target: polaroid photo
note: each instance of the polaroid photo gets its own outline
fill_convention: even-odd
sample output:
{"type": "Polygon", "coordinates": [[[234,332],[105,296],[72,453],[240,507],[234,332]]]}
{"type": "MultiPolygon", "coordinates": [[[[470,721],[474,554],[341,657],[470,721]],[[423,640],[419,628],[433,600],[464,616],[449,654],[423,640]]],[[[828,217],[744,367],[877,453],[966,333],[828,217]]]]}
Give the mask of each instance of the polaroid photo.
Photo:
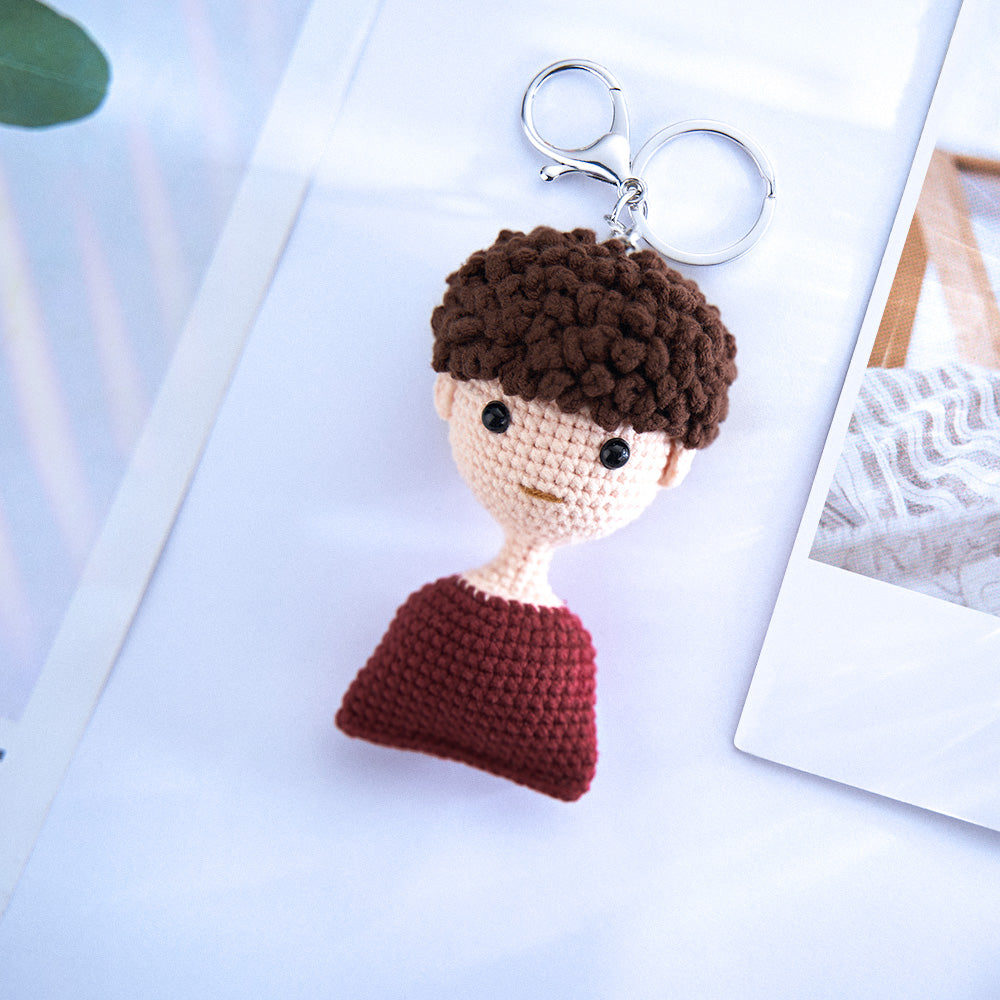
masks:
{"type": "MultiPolygon", "coordinates": [[[[0,172],[0,477],[0,912],[5,907],[127,634],[187,490],[224,395],[329,136],[376,8],[373,2],[344,12],[334,3],[296,1],[267,23],[243,4],[147,11],[111,25],[101,4],[80,0],[66,14],[109,54],[111,84],[105,102],[91,118],[59,128],[0,132],[0,148],[7,149],[0,172]]],[[[22,29],[79,34],[79,29],[55,13],[22,29]]]]}
{"type": "Polygon", "coordinates": [[[1000,8],[966,4],[959,18],[739,724],[735,745],[751,754],[1000,831],[1000,309],[1000,90],[988,84],[1000,53],[1000,8]]]}

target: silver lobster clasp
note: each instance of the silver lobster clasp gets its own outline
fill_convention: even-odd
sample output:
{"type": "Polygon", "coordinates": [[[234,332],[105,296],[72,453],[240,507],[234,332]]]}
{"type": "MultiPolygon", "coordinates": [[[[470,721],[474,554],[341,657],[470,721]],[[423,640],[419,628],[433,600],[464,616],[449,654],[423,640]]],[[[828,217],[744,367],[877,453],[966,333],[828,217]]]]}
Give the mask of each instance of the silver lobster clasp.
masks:
{"type": "Polygon", "coordinates": [[[620,84],[605,68],[589,60],[564,60],[551,65],[536,75],[529,85],[523,97],[521,114],[524,130],[530,142],[541,152],[555,160],[557,165],[545,166],[540,173],[548,182],[569,172],[578,171],[596,179],[619,186],[631,177],[631,154],[627,105],[620,84]],[[582,70],[599,78],[606,86],[612,102],[613,114],[610,130],[591,144],[582,148],[566,149],[551,144],[540,135],[534,123],[534,101],[539,88],[553,75],[566,70],[582,70]]]}

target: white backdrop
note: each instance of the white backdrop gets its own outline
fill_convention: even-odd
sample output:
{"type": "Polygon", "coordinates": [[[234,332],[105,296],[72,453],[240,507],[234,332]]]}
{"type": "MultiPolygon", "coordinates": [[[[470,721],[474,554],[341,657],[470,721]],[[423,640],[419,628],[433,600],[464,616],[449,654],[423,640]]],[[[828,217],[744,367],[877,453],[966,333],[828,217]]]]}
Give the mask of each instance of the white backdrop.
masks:
{"type": "Polygon", "coordinates": [[[957,3],[882,2],[663,5],[517,2],[488,8],[388,3],[383,4],[325,158],[146,600],[0,929],[0,997],[723,997],[990,997],[998,982],[1000,840],[995,834],[746,757],[732,747],[733,733],[956,13],[957,3]],[[503,227],[600,225],[608,189],[583,179],[538,182],[540,158],[519,133],[520,94],[537,69],[565,56],[590,57],[610,67],[629,91],[637,140],[680,118],[718,117],[750,132],[770,154],[778,174],[779,204],[772,231],[743,260],[693,274],[738,338],[740,367],[730,417],[683,487],[611,539],[556,554],[553,586],[592,631],[598,651],[599,770],[591,792],[569,807],[466,767],[350,741],[331,726],[340,697],[406,595],[425,581],[490,559],[500,535],[457,477],[431,399],[429,316],[449,271],[503,227]]]}

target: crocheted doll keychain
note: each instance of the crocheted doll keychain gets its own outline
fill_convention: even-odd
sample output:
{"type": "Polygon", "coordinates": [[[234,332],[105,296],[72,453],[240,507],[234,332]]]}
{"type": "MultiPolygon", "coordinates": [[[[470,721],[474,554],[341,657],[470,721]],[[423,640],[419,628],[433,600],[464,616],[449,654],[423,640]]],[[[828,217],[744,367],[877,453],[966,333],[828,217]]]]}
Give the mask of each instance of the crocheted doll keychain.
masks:
{"type": "MultiPolygon", "coordinates": [[[[619,183],[619,202],[633,214],[632,227],[609,217],[615,237],[599,243],[587,228],[564,233],[543,226],[527,233],[504,230],[489,248],[475,252],[448,280],[443,302],[432,314],[435,409],[448,424],[451,447],[459,471],[479,501],[503,528],[506,537],[499,555],[485,566],[426,585],[403,603],[382,640],[350,686],[335,719],[350,736],[464,762],[560,799],[575,800],[589,788],[596,767],[595,652],[583,623],[552,592],[546,575],[554,550],[561,545],[607,535],[638,517],[661,489],[681,483],[696,451],[714,441],[728,410],[727,392],[736,375],[734,339],[695,284],[667,266],[655,250],[635,250],[635,219],[645,218],[633,165],[619,183]]],[[[597,143],[585,150],[557,151],[561,163],[580,170],[581,153],[592,177],[597,143]]],[[[558,63],[535,78],[532,88],[562,68],[581,68],[613,83],[606,71],[590,63],[558,63]]],[[[525,127],[531,139],[530,88],[525,97],[525,127]]],[[[617,98],[615,128],[622,133],[617,98]]]]}

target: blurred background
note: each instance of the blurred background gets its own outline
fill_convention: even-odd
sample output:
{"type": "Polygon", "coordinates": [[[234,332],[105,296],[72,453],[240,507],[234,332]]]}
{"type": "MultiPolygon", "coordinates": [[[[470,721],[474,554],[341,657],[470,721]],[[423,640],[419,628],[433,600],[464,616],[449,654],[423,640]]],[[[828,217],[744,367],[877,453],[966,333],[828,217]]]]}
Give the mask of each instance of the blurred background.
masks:
{"type": "MultiPolygon", "coordinates": [[[[57,12],[76,23],[105,55],[111,73],[106,98],[89,117],[43,126],[0,124],[0,717],[17,718],[23,709],[158,390],[308,8],[308,0],[184,0],[168,4],[107,3],[100,0],[66,0],[57,12]]],[[[33,0],[19,0],[0,24],[0,53],[26,46],[11,28],[24,11],[49,54],[66,39],[33,0]]]]}

